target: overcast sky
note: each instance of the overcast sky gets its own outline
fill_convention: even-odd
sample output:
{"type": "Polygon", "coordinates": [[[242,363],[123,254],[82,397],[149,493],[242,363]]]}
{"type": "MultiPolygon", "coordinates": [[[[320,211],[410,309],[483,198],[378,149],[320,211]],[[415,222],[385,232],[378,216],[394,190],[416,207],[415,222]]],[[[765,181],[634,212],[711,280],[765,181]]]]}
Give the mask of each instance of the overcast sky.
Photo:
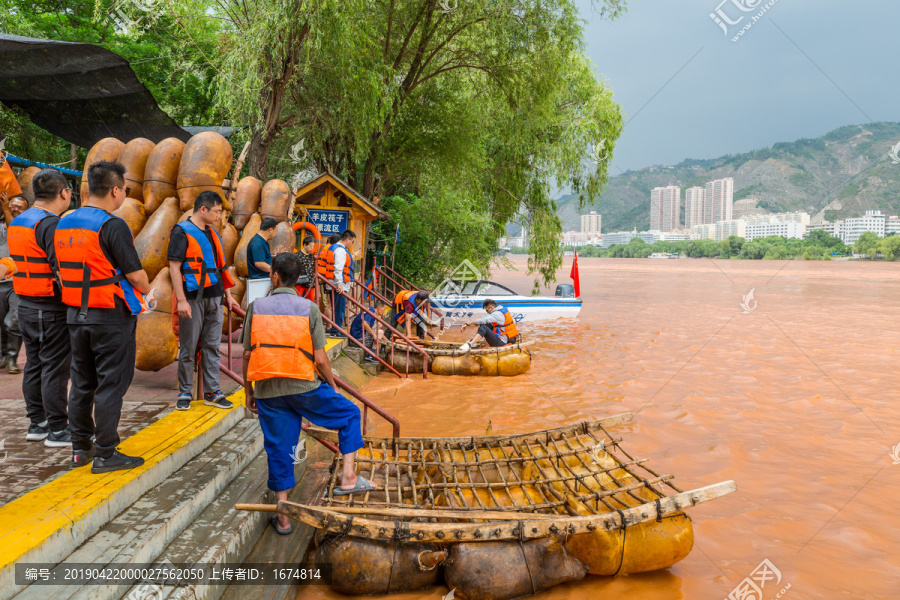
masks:
{"type": "Polygon", "coordinates": [[[630,0],[628,12],[616,21],[604,21],[592,13],[590,0],[579,0],[586,23],[587,51],[599,74],[611,87],[628,121],[614,153],[611,175],[656,164],[676,164],[687,158],[710,158],[752,150],[802,138],[815,138],[843,125],[883,121],[900,121],[900,46],[896,24],[900,23],[900,0],[779,0],[734,43],[730,39],[772,0],[712,0],[630,0]],[[709,16],[718,9],[731,21],[744,17],[738,25],[728,25],[728,36],[709,16]],[[756,8],[743,13],[737,5],[756,8]]]}

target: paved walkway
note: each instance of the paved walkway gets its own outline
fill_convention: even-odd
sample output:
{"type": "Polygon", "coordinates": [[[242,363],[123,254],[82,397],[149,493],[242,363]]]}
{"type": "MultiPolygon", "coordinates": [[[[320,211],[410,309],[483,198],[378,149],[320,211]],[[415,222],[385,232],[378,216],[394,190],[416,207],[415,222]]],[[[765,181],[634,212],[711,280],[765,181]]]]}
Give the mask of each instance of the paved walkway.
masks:
{"type": "MultiPolygon", "coordinates": [[[[8,375],[5,370],[0,370],[0,506],[69,470],[71,452],[69,448],[48,448],[41,442],[30,442],[25,440],[25,434],[29,425],[21,392],[22,375],[8,375]]],[[[173,410],[176,397],[177,362],[157,372],[136,371],[133,382],[124,399],[122,414],[118,430],[120,438],[124,440],[173,410]]],[[[222,391],[229,394],[239,387],[231,379],[221,374],[222,391]]],[[[239,373],[242,348],[237,344],[233,345],[233,370],[239,373]]],[[[19,358],[19,365],[24,367],[24,351],[19,358]]],[[[226,356],[227,348],[222,344],[222,357],[226,356]]]]}

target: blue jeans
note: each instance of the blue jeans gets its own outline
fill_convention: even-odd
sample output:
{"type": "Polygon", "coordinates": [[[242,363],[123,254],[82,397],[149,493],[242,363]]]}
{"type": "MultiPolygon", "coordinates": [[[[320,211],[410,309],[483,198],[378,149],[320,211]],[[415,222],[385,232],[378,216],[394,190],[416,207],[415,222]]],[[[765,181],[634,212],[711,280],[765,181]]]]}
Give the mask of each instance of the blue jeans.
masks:
{"type": "Polygon", "coordinates": [[[318,388],[309,392],[263,399],[257,399],[258,414],[264,437],[264,448],[267,454],[268,470],[268,488],[273,491],[283,491],[293,488],[296,484],[294,473],[294,458],[301,431],[303,416],[316,426],[338,431],[339,449],[342,454],[354,452],[363,447],[361,431],[361,416],[359,408],[326,383],[322,381],[318,388]]]}
{"type": "Polygon", "coordinates": [[[337,326],[346,330],[345,322],[345,317],[347,302],[346,296],[334,292],[334,320],[337,326]]]}

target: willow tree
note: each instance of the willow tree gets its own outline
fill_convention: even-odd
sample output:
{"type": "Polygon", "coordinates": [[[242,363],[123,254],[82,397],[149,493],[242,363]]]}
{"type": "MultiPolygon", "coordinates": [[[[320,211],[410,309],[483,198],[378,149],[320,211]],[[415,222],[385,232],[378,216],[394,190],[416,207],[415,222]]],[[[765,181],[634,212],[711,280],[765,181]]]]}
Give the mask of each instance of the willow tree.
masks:
{"type": "MultiPolygon", "coordinates": [[[[420,197],[421,219],[431,219],[436,206],[466,202],[479,210],[466,211],[478,222],[487,222],[484,233],[496,244],[510,218],[526,222],[532,234],[533,270],[548,280],[562,260],[557,243],[561,227],[551,195],[552,187],[573,189],[588,204],[598,197],[607,179],[608,155],[621,131],[622,117],[610,91],[599,81],[583,52],[583,27],[573,2],[525,0],[500,2],[469,0],[448,11],[448,3],[435,0],[392,1],[377,3],[351,21],[356,23],[354,46],[341,46],[343,40],[327,39],[291,94],[298,116],[297,129],[303,132],[321,163],[342,174],[367,197],[420,197]],[[588,161],[588,149],[604,143],[604,154],[588,161]]],[[[446,251],[445,258],[459,255],[458,245],[472,244],[471,238],[442,240],[429,246],[429,268],[442,265],[433,255],[436,248],[446,251]]],[[[596,7],[613,17],[623,9],[621,2],[609,2],[596,7]]],[[[490,251],[469,256],[484,265],[490,257],[490,251]]],[[[402,211],[407,222],[415,216],[402,211]]]]}
{"type": "MultiPolygon", "coordinates": [[[[607,155],[588,161],[588,150],[600,142],[610,151],[623,126],[620,111],[584,56],[582,23],[573,0],[397,0],[328,2],[324,0],[260,0],[250,5],[240,0],[218,0],[212,12],[225,19],[218,99],[236,124],[249,125],[251,173],[263,177],[271,173],[286,177],[299,166],[289,159],[289,149],[302,140],[304,155],[316,170],[328,168],[342,176],[369,198],[416,198],[419,211],[392,209],[406,220],[426,219],[442,206],[466,204],[468,215],[491,244],[472,244],[472,248],[493,248],[510,218],[526,222],[532,234],[533,270],[548,280],[562,260],[556,241],[561,227],[551,195],[552,188],[574,189],[586,203],[595,201],[607,179],[607,155]]],[[[429,244],[432,271],[464,253],[465,239],[442,239],[429,244]]],[[[594,2],[600,13],[614,18],[623,8],[623,0],[594,2]]],[[[489,250],[472,251],[471,258],[486,266],[489,250]]]]}

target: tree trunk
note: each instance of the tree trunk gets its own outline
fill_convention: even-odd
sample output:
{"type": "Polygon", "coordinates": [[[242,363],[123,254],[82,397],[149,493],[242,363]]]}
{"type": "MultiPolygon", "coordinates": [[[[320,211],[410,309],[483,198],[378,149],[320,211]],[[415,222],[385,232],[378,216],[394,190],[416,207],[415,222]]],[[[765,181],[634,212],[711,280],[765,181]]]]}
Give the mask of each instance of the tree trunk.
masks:
{"type": "Polygon", "coordinates": [[[255,129],[251,137],[251,143],[247,159],[248,169],[248,173],[263,182],[267,181],[268,160],[269,150],[271,143],[271,137],[266,136],[264,130],[255,129]]]}

